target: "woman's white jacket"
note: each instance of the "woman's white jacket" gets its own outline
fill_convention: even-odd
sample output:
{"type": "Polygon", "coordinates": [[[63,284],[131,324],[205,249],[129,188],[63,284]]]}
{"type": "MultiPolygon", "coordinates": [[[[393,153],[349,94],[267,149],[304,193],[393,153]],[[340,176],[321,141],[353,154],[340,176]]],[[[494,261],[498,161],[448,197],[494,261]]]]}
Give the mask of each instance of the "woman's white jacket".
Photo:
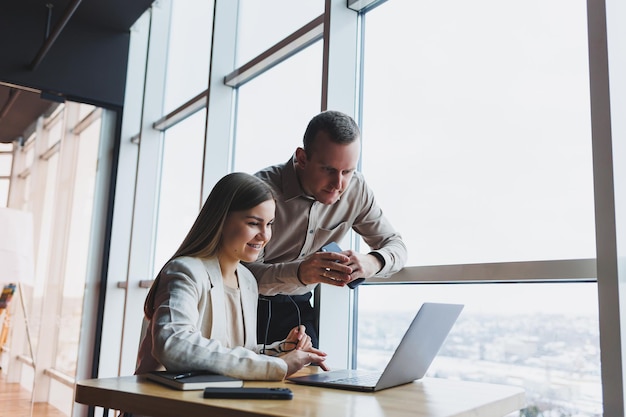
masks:
{"type": "Polygon", "coordinates": [[[161,270],[155,300],[155,312],[152,320],[144,323],[145,334],[140,343],[136,372],[138,374],[154,370],[205,370],[242,379],[253,380],[281,380],[286,376],[287,364],[281,359],[261,354],[262,345],[257,344],[256,336],[258,292],[257,282],[251,272],[241,264],[237,267],[245,333],[245,346],[230,348],[223,345],[227,331],[223,279],[217,258],[204,259],[189,257],[180,257],[169,261],[161,270]]]}

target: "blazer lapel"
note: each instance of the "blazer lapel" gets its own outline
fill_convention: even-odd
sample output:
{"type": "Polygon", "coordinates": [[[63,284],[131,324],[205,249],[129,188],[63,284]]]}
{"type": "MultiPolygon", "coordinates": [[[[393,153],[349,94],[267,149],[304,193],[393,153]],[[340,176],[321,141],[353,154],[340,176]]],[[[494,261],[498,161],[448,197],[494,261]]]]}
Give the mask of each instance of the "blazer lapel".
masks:
{"type": "Polygon", "coordinates": [[[203,260],[210,286],[210,292],[208,295],[210,298],[212,325],[211,337],[220,340],[225,340],[227,336],[225,310],[224,286],[220,268],[217,258],[210,258],[212,259],[203,260]]]}
{"type": "Polygon", "coordinates": [[[245,346],[251,348],[257,345],[257,314],[258,290],[251,285],[256,285],[256,281],[252,282],[246,278],[246,272],[241,265],[238,268],[239,282],[242,306],[244,324],[245,334],[245,346]]]}

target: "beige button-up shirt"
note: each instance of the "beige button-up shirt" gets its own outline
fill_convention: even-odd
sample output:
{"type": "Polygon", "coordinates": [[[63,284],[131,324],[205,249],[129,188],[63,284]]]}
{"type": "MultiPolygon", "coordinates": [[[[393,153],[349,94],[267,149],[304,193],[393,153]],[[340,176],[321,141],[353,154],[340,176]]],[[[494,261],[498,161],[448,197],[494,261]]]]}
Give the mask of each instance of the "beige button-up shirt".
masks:
{"type": "Polygon", "coordinates": [[[309,255],[320,250],[322,246],[333,241],[339,242],[352,229],[361,236],[370,248],[384,258],[384,265],[375,277],[385,277],[400,270],[405,264],[407,257],[407,251],[400,234],[396,232],[377,204],[373,192],[367,185],[362,174],[355,172],[349,185],[339,200],[331,205],[325,205],[306,195],[299,185],[292,156],[286,163],[262,170],[255,175],[269,183],[275,192],[277,200],[276,214],[272,237],[256,262],[245,264],[255,276],[259,285],[259,293],[268,296],[279,294],[304,294],[312,290],[316,285],[303,286],[297,279],[297,273],[300,262],[309,255]]]}

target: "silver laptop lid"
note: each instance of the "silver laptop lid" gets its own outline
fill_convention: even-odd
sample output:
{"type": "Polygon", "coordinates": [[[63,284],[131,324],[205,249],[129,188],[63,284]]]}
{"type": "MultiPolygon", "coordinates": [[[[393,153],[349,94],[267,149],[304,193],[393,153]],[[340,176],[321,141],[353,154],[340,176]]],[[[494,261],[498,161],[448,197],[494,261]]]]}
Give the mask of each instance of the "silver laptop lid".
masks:
{"type": "Polygon", "coordinates": [[[460,304],[424,303],[410,325],[376,385],[375,390],[384,389],[413,381],[424,376],[440,349],[461,312],[464,306],[460,304]]]}

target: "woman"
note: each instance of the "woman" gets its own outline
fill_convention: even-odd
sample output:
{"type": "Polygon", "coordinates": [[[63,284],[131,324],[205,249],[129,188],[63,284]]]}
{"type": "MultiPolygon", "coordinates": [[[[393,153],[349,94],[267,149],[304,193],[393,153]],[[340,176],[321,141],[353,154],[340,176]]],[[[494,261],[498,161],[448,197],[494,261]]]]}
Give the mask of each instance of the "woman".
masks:
{"type": "Polygon", "coordinates": [[[232,173],[222,178],[214,187],[190,231],[175,254],[160,271],[147,296],[144,307],[147,322],[147,331],[140,345],[136,374],[162,369],[173,370],[205,370],[246,380],[280,380],[292,374],[311,362],[319,363],[325,369],[324,361],[326,354],[312,347],[311,341],[303,326],[293,328],[285,340],[266,346],[257,344],[256,335],[258,289],[256,281],[250,271],[239,262],[253,262],[271,237],[276,203],[271,190],[262,180],[244,173],[232,173]]]}

